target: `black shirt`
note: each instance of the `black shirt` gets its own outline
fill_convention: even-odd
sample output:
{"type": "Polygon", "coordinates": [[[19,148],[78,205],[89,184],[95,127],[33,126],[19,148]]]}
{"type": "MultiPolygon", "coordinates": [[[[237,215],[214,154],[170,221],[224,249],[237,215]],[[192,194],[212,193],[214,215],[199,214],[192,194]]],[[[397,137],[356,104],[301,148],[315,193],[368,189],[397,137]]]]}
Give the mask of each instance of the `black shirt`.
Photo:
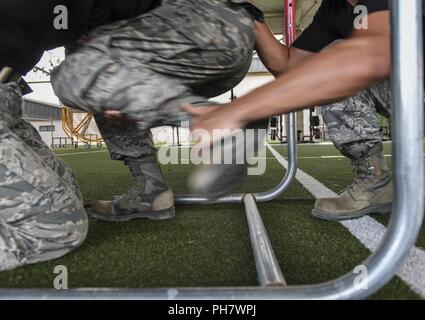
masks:
{"type": "Polygon", "coordinates": [[[50,49],[71,41],[78,39],[81,33],[86,29],[89,18],[91,8],[95,0],[40,0],[36,1],[30,0],[0,0],[0,66],[10,66],[24,74],[30,70],[41,57],[44,50],[50,49]],[[69,24],[70,28],[67,30],[56,30],[54,27],[54,19],[58,16],[54,12],[55,7],[59,5],[64,5],[68,8],[69,24]]]}
{"type": "MultiPolygon", "coordinates": [[[[321,5],[312,22],[296,40],[293,44],[293,47],[315,53],[319,52],[327,46],[337,40],[348,38],[354,31],[354,21],[356,17],[354,13],[354,7],[344,0],[323,0],[321,5]]],[[[363,5],[367,7],[369,14],[376,12],[389,10],[389,0],[360,0],[357,5],[363,5]]],[[[425,18],[425,0],[422,1],[424,20],[425,18]]],[[[423,34],[425,38],[425,22],[423,28],[423,34]]],[[[425,39],[424,41],[424,53],[425,51],[425,39]]],[[[425,61],[425,53],[424,58],[425,61]]]]}
{"type": "Polygon", "coordinates": [[[161,0],[130,0],[132,1],[124,0],[109,0],[112,2],[111,7],[111,15],[108,22],[118,21],[119,20],[128,19],[142,14],[150,11],[157,7],[161,4],[161,0]]]}
{"type": "Polygon", "coordinates": [[[88,29],[104,23],[136,16],[146,12],[158,4],[161,0],[36,0],[0,0],[0,69],[4,66],[10,66],[24,75],[32,69],[40,59],[44,51],[69,44],[75,41],[88,29]],[[68,10],[68,30],[55,30],[54,25],[54,20],[58,15],[53,13],[57,5],[64,5],[68,10]]]}
{"type": "MultiPolygon", "coordinates": [[[[354,12],[354,7],[344,0],[323,0],[323,1],[310,26],[306,28],[304,32],[300,35],[293,45],[296,48],[316,53],[320,51],[333,42],[340,39],[346,39],[351,35],[354,29],[354,22],[356,15],[354,12]]],[[[388,0],[360,0],[357,4],[367,6],[369,15],[370,13],[389,10],[388,0]]]]}

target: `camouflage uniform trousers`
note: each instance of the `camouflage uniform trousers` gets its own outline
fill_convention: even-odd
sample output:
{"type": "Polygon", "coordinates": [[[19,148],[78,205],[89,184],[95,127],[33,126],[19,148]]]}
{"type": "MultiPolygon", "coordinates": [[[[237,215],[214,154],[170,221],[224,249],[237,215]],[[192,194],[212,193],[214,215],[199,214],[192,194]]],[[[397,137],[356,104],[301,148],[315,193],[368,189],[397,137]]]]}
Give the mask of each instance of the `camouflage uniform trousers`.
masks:
{"type": "Polygon", "coordinates": [[[375,84],[368,89],[361,92],[343,101],[322,107],[322,113],[326,124],[328,128],[328,136],[341,153],[353,160],[359,160],[371,156],[375,150],[381,150],[377,146],[383,143],[378,118],[378,113],[387,118],[391,117],[391,84],[389,80],[383,80],[375,84]]]}
{"type": "Polygon", "coordinates": [[[149,129],[145,130],[141,130],[136,123],[130,123],[123,125],[109,120],[101,115],[95,115],[95,120],[103,139],[107,146],[110,156],[112,160],[120,160],[127,164],[132,161],[136,161],[142,159],[152,158],[152,156],[155,156],[156,152],[151,131],[149,129]]]}
{"type": "Polygon", "coordinates": [[[137,125],[141,131],[160,125],[174,125],[188,119],[188,115],[180,109],[181,103],[199,101],[222,94],[237,85],[244,77],[250,66],[254,44],[253,18],[243,6],[226,0],[163,0],[163,5],[147,14],[135,18],[99,27],[90,34],[88,42],[73,53],[51,74],[54,90],[64,104],[101,115],[106,110],[118,110],[128,116],[137,120],[137,125]]]}
{"type": "Polygon", "coordinates": [[[221,94],[236,86],[243,78],[249,69],[254,43],[252,19],[240,5],[229,5],[226,0],[207,1],[175,0],[163,2],[163,8],[131,20],[101,27],[91,33],[89,42],[68,58],[54,73],[52,78],[56,93],[62,98],[63,102],[95,113],[96,122],[108,147],[112,159],[128,161],[155,154],[155,150],[149,128],[155,125],[178,124],[182,120],[187,120],[187,115],[178,108],[180,100],[195,101],[221,94]],[[118,125],[101,116],[103,109],[119,109],[140,121],[136,124],[118,125]]]}
{"type": "Polygon", "coordinates": [[[87,216],[83,206],[82,198],[71,170],[59,159],[52,152],[44,143],[36,130],[28,123],[22,119],[22,97],[16,84],[0,84],[0,271],[8,270],[29,264],[45,261],[60,257],[79,247],[86,237],[88,226],[87,216]]]}

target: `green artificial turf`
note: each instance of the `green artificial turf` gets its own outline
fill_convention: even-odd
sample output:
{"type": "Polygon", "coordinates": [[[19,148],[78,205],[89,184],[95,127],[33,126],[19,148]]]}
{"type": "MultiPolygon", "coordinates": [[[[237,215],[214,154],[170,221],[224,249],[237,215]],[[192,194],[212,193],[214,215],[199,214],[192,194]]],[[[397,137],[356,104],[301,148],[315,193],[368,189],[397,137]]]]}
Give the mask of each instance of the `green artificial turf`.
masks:
{"type": "MultiPolygon", "coordinates": [[[[69,288],[84,287],[173,287],[196,286],[257,286],[255,267],[244,209],[239,205],[177,206],[177,218],[166,221],[135,220],[123,223],[108,223],[90,219],[90,229],[87,239],[81,248],[60,259],[25,267],[12,271],[0,273],[0,287],[24,288],[51,287],[56,276],[53,272],[55,265],[65,265],[69,270],[69,288]]],[[[334,279],[350,271],[364,260],[370,253],[339,223],[321,221],[313,218],[309,215],[315,199],[296,181],[286,193],[274,202],[258,205],[286,280],[291,285],[318,283],[334,279]]],[[[94,148],[90,150],[78,149],[65,149],[57,151],[68,164],[74,169],[86,202],[90,203],[98,199],[108,199],[127,190],[131,185],[131,177],[122,162],[110,161],[106,150],[94,148]]],[[[353,177],[349,163],[346,159],[299,159],[300,168],[337,192],[350,183],[353,177]]],[[[240,191],[265,191],[279,182],[284,171],[280,164],[274,159],[268,159],[266,173],[262,176],[249,178],[240,191]]],[[[186,178],[192,169],[193,165],[165,165],[163,171],[175,193],[186,193],[186,178]]],[[[396,276],[389,284],[371,298],[377,299],[414,299],[419,298],[396,276]]],[[[300,145],[298,156],[303,157],[340,154],[331,145],[300,145]]],[[[417,245],[423,244],[423,233],[417,245]]],[[[286,147],[275,147],[280,151],[286,147]]]]}

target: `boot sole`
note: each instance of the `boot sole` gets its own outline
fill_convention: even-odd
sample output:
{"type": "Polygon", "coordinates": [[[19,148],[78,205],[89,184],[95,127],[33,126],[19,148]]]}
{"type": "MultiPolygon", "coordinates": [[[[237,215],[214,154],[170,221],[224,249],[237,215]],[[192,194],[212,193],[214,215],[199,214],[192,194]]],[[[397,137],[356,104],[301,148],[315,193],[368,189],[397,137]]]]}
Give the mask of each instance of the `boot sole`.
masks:
{"type": "Polygon", "coordinates": [[[387,214],[392,212],[392,203],[383,205],[369,207],[365,209],[353,212],[341,214],[336,215],[328,212],[322,211],[316,209],[312,209],[311,214],[314,217],[322,220],[333,221],[337,221],[355,219],[360,218],[366,215],[375,213],[382,214],[387,214]]]}
{"type": "Polygon", "coordinates": [[[103,221],[112,222],[123,222],[135,219],[163,220],[171,219],[175,217],[175,207],[173,207],[168,209],[156,211],[142,212],[134,212],[122,211],[117,215],[111,215],[99,214],[92,210],[89,212],[91,216],[95,218],[103,221]]]}

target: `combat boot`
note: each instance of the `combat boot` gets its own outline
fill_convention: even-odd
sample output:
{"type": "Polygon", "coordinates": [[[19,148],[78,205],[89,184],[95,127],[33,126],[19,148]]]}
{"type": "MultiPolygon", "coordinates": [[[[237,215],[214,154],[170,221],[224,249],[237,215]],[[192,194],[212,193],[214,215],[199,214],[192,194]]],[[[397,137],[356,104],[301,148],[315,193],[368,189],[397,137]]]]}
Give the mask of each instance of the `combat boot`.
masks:
{"type": "Polygon", "coordinates": [[[175,216],[174,197],[173,193],[166,184],[155,156],[149,156],[142,159],[137,159],[126,162],[134,178],[134,186],[126,193],[120,196],[114,197],[112,201],[98,201],[93,204],[90,214],[94,217],[106,221],[117,222],[126,221],[139,218],[145,218],[155,220],[161,220],[173,218],[175,216]]]}
{"type": "Polygon", "coordinates": [[[315,217],[320,219],[333,221],[359,218],[365,215],[373,213],[390,213],[392,209],[393,187],[390,174],[386,165],[382,150],[369,157],[359,160],[353,160],[353,163],[356,168],[357,176],[353,184],[346,188],[335,198],[316,199],[314,208],[311,213],[315,217]]]}

